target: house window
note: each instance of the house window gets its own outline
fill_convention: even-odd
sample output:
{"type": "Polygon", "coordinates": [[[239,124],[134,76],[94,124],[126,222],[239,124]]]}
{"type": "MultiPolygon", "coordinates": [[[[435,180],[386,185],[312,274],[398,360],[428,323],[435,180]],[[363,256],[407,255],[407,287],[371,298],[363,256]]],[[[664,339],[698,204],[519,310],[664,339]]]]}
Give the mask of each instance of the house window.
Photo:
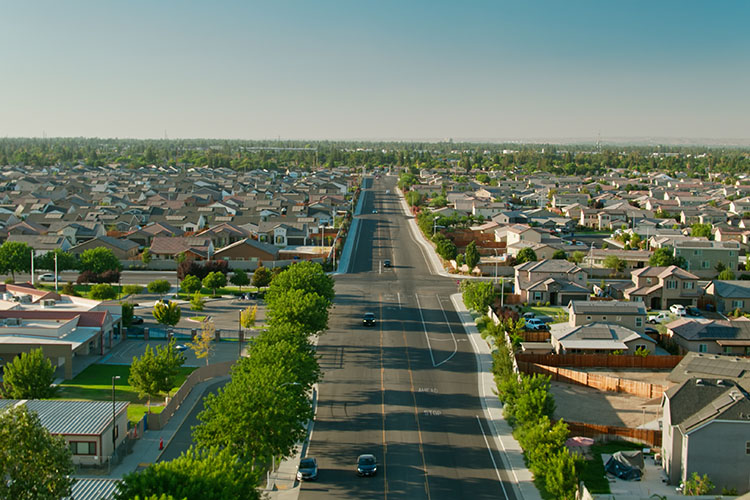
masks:
{"type": "Polygon", "coordinates": [[[644,344],[636,344],[635,346],[635,350],[637,351],[641,350],[645,351],[647,348],[648,347],[644,344]]]}
{"type": "Polygon", "coordinates": [[[702,261],[701,267],[703,268],[701,269],[709,269],[710,267],[710,262],[708,261],[702,261]]]}
{"type": "Polygon", "coordinates": [[[676,289],[677,287],[677,281],[675,280],[668,280],[667,283],[667,289],[676,289]]]}
{"type": "Polygon", "coordinates": [[[607,321],[607,316],[602,316],[602,321],[607,321]]]}
{"type": "Polygon", "coordinates": [[[534,300],[541,300],[542,297],[541,292],[536,291],[535,293],[534,291],[534,300]]]}
{"type": "Polygon", "coordinates": [[[588,315],[589,316],[586,316],[587,321],[591,321],[592,320],[592,316],[588,315]]]}
{"type": "Polygon", "coordinates": [[[697,255],[701,255],[701,250],[694,250],[694,255],[699,256],[697,255]]]}
{"type": "Polygon", "coordinates": [[[734,256],[734,252],[733,251],[729,251],[729,257],[733,257],[734,256]]]}
{"type": "Polygon", "coordinates": [[[732,303],[732,307],[733,309],[740,308],[740,309],[744,308],[744,301],[742,300],[733,300],[732,303]]]}
{"type": "Polygon", "coordinates": [[[706,353],[707,351],[707,344],[699,344],[699,352],[702,353],[706,353]]]}
{"type": "Polygon", "coordinates": [[[635,326],[638,327],[642,327],[643,323],[643,318],[639,317],[636,317],[635,320],[635,326]]]}
{"type": "Polygon", "coordinates": [[[685,281],[684,283],[683,281],[683,288],[686,289],[693,289],[694,287],[694,282],[689,281],[685,281]]]}
{"type": "Polygon", "coordinates": [[[91,442],[85,441],[72,441],[69,443],[70,447],[71,453],[75,455],[96,455],[96,442],[92,441],[91,442]]]}
{"type": "Polygon", "coordinates": [[[724,354],[732,354],[732,350],[731,346],[724,346],[723,351],[724,354]]]}

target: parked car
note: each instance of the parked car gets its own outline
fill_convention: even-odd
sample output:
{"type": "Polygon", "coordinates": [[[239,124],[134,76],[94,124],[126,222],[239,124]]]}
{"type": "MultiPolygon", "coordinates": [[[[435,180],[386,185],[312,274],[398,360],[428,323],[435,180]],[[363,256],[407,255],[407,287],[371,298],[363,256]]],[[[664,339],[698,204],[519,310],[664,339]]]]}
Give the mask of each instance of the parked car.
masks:
{"type": "Polygon", "coordinates": [[[535,318],[530,318],[525,321],[525,329],[535,331],[539,331],[548,330],[548,325],[539,319],[535,318]]]}
{"type": "Polygon", "coordinates": [[[358,457],[357,462],[356,471],[359,476],[374,476],[377,471],[377,462],[375,456],[371,454],[363,454],[358,457]]]}
{"type": "Polygon", "coordinates": [[[363,321],[363,325],[366,326],[375,326],[375,317],[374,313],[369,312],[364,314],[363,321]]]}
{"type": "Polygon", "coordinates": [[[134,316],[131,321],[131,325],[137,325],[142,324],[144,323],[144,319],[142,317],[138,316],[134,316]]]}
{"type": "Polygon", "coordinates": [[[385,259],[383,263],[383,266],[386,268],[391,268],[392,266],[391,260],[387,259],[385,259]]]}
{"type": "Polygon", "coordinates": [[[700,311],[697,307],[693,306],[690,306],[686,307],[686,312],[688,316],[697,317],[702,317],[702,315],[700,311]]]}
{"type": "Polygon", "coordinates": [[[177,344],[173,347],[179,352],[182,352],[187,350],[188,348],[186,345],[182,344],[177,344]]]}
{"type": "Polygon", "coordinates": [[[377,209],[373,209],[372,212],[373,214],[377,214],[377,212],[378,214],[377,209]]]}
{"type": "Polygon", "coordinates": [[[536,316],[534,312],[528,311],[530,312],[526,312],[523,314],[523,318],[526,320],[533,318],[536,316]]]}
{"type": "Polygon", "coordinates": [[[664,312],[657,313],[659,314],[649,316],[647,321],[652,324],[661,323],[671,321],[671,317],[668,313],[664,312]]]}
{"type": "Polygon", "coordinates": [[[678,316],[686,316],[686,309],[684,305],[680,304],[673,304],[670,308],[670,312],[678,316]]]}
{"type": "MultiPolygon", "coordinates": [[[[54,282],[55,280],[55,274],[53,273],[47,273],[39,275],[38,280],[44,282],[54,282]]],[[[58,282],[62,281],[62,279],[58,274],[57,279],[58,282]]]]}
{"type": "Polygon", "coordinates": [[[316,480],[318,477],[318,467],[316,459],[313,457],[306,457],[302,458],[298,466],[297,475],[297,480],[301,481],[306,480],[316,480]]]}

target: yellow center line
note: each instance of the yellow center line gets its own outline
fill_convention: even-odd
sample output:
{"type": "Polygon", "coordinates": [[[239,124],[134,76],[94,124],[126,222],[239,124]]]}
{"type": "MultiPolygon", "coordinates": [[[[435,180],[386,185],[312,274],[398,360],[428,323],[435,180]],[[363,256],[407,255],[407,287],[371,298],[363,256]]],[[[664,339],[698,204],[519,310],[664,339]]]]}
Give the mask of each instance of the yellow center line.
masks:
{"type": "Polygon", "coordinates": [[[413,378],[409,354],[409,350],[406,335],[406,331],[403,327],[403,322],[402,324],[402,332],[406,354],[407,366],[409,375],[411,392],[413,400],[415,419],[417,427],[419,444],[419,448],[422,459],[425,485],[425,489],[428,500],[431,498],[429,485],[428,474],[425,457],[418,408],[414,387],[413,378]]]}

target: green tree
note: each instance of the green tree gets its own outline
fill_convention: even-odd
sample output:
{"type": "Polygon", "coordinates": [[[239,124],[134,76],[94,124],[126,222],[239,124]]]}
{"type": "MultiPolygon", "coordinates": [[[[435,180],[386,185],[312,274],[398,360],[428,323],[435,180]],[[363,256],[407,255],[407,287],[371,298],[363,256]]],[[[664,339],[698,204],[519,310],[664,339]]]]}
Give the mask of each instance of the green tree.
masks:
{"type": "Polygon", "coordinates": [[[735,278],[735,273],[733,272],[729,269],[723,269],[718,275],[718,280],[734,280],[735,278]]]}
{"type": "Polygon", "coordinates": [[[119,260],[110,249],[103,247],[96,247],[83,252],[80,257],[80,269],[83,271],[90,271],[96,274],[100,274],[109,271],[120,271],[122,267],[119,260]]]}
{"type": "Polygon", "coordinates": [[[266,296],[266,300],[270,306],[276,295],[292,289],[301,290],[305,292],[312,292],[316,293],[330,304],[335,296],[333,279],[325,273],[320,264],[307,261],[302,261],[294,264],[273,278],[266,296]]]}
{"type": "Polygon", "coordinates": [[[255,324],[257,312],[257,303],[255,306],[249,307],[242,311],[240,316],[241,326],[245,328],[253,328],[255,324]]]}
{"type": "Polygon", "coordinates": [[[580,251],[574,251],[571,255],[568,260],[574,263],[579,264],[583,261],[586,255],[584,252],[580,251]]]}
{"type": "Polygon", "coordinates": [[[166,280],[156,280],[147,284],[147,289],[149,293],[158,294],[160,298],[164,296],[164,294],[168,293],[171,288],[171,284],[166,280]]]}
{"type": "Polygon", "coordinates": [[[145,248],[141,254],[141,260],[144,265],[148,265],[151,261],[152,259],[152,255],[149,248],[145,248]]]}
{"type": "Polygon", "coordinates": [[[57,272],[65,270],[73,270],[77,269],[78,261],[75,256],[60,249],[55,249],[55,250],[48,252],[39,258],[35,259],[35,268],[44,269],[54,271],[55,267],[55,254],[57,257],[57,272]]]}
{"type": "Polygon", "coordinates": [[[250,279],[245,271],[240,269],[236,269],[233,273],[230,279],[230,281],[233,285],[238,286],[241,292],[243,286],[246,286],[250,284],[250,279]]]}
{"type": "Polygon", "coordinates": [[[209,288],[213,290],[213,296],[216,296],[216,289],[226,286],[227,282],[226,276],[222,272],[218,271],[211,272],[204,278],[202,283],[204,287],[209,288]]]}
{"type": "Polygon", "coordinates": [[[686,263],[684,257],[680,256],[676,257],[673,254],[673,248],[667,246],[656,249],[649,259],[649,265],[656,267],[665,267],[674,265],[682,268],[686,267],[686,263]]]}
{"type": "Polygon", "coordinates": [[[284,292],[274,293],[272,301],[267,301],[268,306],[267,315],[269,325],[290,324],[302,329],[308,334],[312,334],[326,330],[328,326],[328,319],[330,303],[327,299],[314,292],[307,293],[304,289],[291,289],[284,292]]]}
{"type": "Polygon", "coordinates": [[[111,300],[117,298],[117,290],[111,285],[107,283],[102,283],[100,284],[96,284],[91,286],[89,293],[90,298],[96,300],[111,300]]]}
{"type": "Polygon", "coordinates": [[[56,500],[69,497],[72,489],[74,469],[70,451],[63,437],[51,435],[42,425],[36,413],[29,412],[25,404],[0,411],[0,475],[3,479],[0,483],[0,498],[19,500],[56,500]]]}
{"type": "Polygon", "coordinates": [[[163,302],[158,302],[154,305],[153,312],[153,316],[159,324],[173,327],[178,323],[181,317],[181,310],[179,306],[176,302],[171,301],[165,305],[163,302]]]}
{"type": "Polygon", "coordinates": [[[712,234],[712,225],[709,223],[696,223],[691,225],[691,236],[698,237],[704,237],[711,240],[712,234]]]}
{"type": "Polygon", "coordinates": [[[487,309],[494,301],[497,295],[493,284],[485,281],[472,281],[466,280],[461,283],[462,296],[466,306],[482,314],[486,313],[487,309]]]}
{"type": "Polygon", "coordinates": [[[200,291],[202,287],[202,283],[200,279],[193,275],[187,275],[181,282],[180,286],[183,291],[188,294],[192,294],[200,291]]]}
{"type": "Polygon", "coordinates": [[[194,311],[204,311],[205,301],[198,291],[196,291],[190,300],[190,309],[194,311]]]}
{"type": "Polygon", "coordinates": [[[700,476],[697,472],[693,472],[690,478],[684,483],[683,494],[686,496],[691,496],[708,495],[715,487],[714,483],[712,482],[707,474],[700,476]]]}
{"type": "Polygon", "coordinates": [[[479,252],[478,252],[475,241],[471,241],[467,246],[465,252],[465,261],[468,267],[470,272],[479,264],[480,258],[479,252]]]}
{"type": "Polygon", "coordinates": [[[604,259],[603,264],[604,267],[611,270],[613,275],[624,270],[626,264],[624,260],[621,259],[614,255],[609,255],[604,259]]]}
{"type": "Polygon", "coordinates": [[[31,255],[32,249],[25,242],[19,242],[7,241],[0,246],[0,273],[5,274],[10,273],[15,282],[15,272],[30,272],[31,268],[31,255]]]}
{"type": "Polygon", "coordinates": [[[185,358],[174,346],[174,339],[165,346],[157,346],[156,353],[148,343],[144,353],[141,357],[133,357],[129,374],[128,383],[138,391],[140,397],[148,396],[148,402],[147,406],[150,413],[150,401],[152,397],[156,397],[163,393],[168,393],[174,386],[180,367],[185,363],[185,358]]]}
{"type": "Polygon", "coordinates": [[[114,495],[117,500],[129,500],[139,496],[147,498],[153,495],[167,495],[175,499],[198,500],[223,500],[227,499],[250,500],[260,499],[260,495],[257,489],[260,478],[257,472],[253,473],[234,455],[229,450],[207,449],[202,450],[192,447],[173,460],[154,463],[144,470],[125,474],[119,484],[119,491],[114,495]]]}
{"type": "Polygon", "coordinates": [[[574,500],[576,497],[576,493],[578,485],[578,470],[580,467],[580,459],[576,456],[572,455],[566,448],[559,450],[551,457],[545,468],[544,480],[545,488],[554,498],[562,500],[574,500]]]}
{"type": "Polygon", "coordinates": [[[445,260],[452,260],[456,258],[457,254],[457,249],[455,244],[449,239],[441,233],[436,233],[432,240],[436,245],[436,251],[439,256],[445,260]]]}
{"type": "Polygon", "coordinates": [[[143,289],[143,287],[139,285],[131,284],[127,285],[122,286],[122,293],[126,295],[136,295],[142,293],[143,289]]]}
{"type": "Polygon", "coordinates": [[[266,287],[270,284],[272,279],[272,275],[271,271],[267,267],[260,266],[253,272],[252,282],[252,286],[255,286],[258,290],[262,287],[266,287]]]}
{"type": "Polygon", "coordinates": [[[125,328],[131,326],[134,316],[134,304],[130,302],[125,302],[121,304],[122,323],[125,328]]]}
{"type": "Polygon", "coordinates": [[[557,260],[564,260],[568,257],[565,251],[561,249],[558,249],[554,251],[552,255],[552,259],[557,260]]]}
{"type": "Polygon", "coordinates": [[[209,358],[210,355],[213,350],[213,346],[212,341],[214,340],[216,331],[215,325],[213,321],[207,321],[205,320],[201,322],[201,331],[188,346],[194,351],[197,359],[206,359],[206,366],[208,366],[209,358]]]}
{"type": "Polygon", "coordinates": [[[518,252],[516,256],[516,263],[519,264],[527,262],[532,262],[537,261],[537,256],[534,250],[529,247],[525,247],[518,252]]]}
{"type": "Polygon", "coordinates": [[[54,378],[54,369],[50,360],[44,356],[42,348],[32,350],[27,353],[22,353],[4,366],[4,390],[6,398],[15,399],[42,399],[51,397],[55,391],[52,385],[54,378]]]}

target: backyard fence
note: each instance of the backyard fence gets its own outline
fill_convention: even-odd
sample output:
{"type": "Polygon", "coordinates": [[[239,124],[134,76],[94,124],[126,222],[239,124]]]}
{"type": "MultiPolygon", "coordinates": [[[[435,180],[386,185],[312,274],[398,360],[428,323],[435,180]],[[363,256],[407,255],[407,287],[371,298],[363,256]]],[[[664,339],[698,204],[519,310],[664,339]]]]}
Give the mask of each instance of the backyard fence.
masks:
{"type": "Polygon", "coordinates": [[[190,374],[174,396],[170,400],[164,408],[162,412],[158,414],[152,413],[147,413],[147,427],[151,430],[157,430],[162,429],[192,390],[195,385],[211,378],[228,375],[232,366],[235,361],[227,361],[198,368],[190,374]]]}
{"type": "Polygon", "coordinates": [[[519,361],[518,365],[521,372],[529,374],[534,373],[548,375],[555,381],[570,383],[591,387],[598,390],[631,394],[642,398],[649,399],[660,397],[669,386],[644,382],[573,370],[519,361]]]}
{"type": "Polygon", "coordinates": [[[646,443],[653,447],[660,447],[662,442],[662,435],[660,430],[641,429],[576,422],[571,422],[565,421],[572,436],[581,436],[593,438],[612,437],[617,437],[631,441],[646,443]]]}
{"type": "Polygon", "coordinates": [[[543,354],[517,353],[517,361],[559,367],[563,366],[574,367],[592,367],[625,368],[672,369],[683,359],[683,356],[672,356],[650,355],[645,357],[633,355],[584,354],[543,354]]]}

